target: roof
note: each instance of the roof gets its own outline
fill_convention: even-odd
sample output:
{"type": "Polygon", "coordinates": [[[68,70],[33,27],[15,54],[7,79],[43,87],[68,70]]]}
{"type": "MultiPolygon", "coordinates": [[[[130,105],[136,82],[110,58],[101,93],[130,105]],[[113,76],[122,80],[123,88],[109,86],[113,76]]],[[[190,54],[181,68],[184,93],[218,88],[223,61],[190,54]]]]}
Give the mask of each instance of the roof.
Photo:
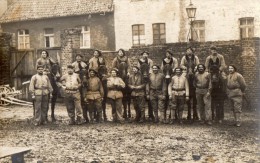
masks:
{"type": "Polygon", "coordinates": [[[0,19],[0,23],[4,23],[20,21],[41,19],[57,17],[72,16],[89,14],[93,14],[107,12],[113,12],[113,0],[17,0],[16,2],[9,6],[5,13],[4,13],[0,19]]]}

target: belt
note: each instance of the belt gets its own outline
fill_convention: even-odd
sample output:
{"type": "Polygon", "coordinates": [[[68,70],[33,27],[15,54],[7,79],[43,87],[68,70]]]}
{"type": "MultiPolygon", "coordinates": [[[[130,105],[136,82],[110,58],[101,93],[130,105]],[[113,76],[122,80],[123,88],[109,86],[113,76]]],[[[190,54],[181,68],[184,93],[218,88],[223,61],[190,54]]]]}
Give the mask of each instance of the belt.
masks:
{"type": "Polygon", "coordinates": [[[231,88],[227,87],[229,90],[239,89],[241,88],[237,87],[231,88]]]}
{"type": "Polygon", "coordinates": [[[120,89],[110,88],[108,88],[108,90],[113,91],[120,91],[120,89]]]}
{"type": "Polygon", "coordinates": [[[67,89],[65,90],[72,91],[78,91],[78,89],[67,89]]]}
{"type": "Polygon", "coordinates": [[[173,91],[185,91],[185,89],[183,88],[177,88],[179,89],[172,88],[173,91]]]}
{"type": "Polygon", "coordinates": [[[35,90],[49,90],[46,88],[35,88],[35,90]]]}
{"type": "Polygon", "coordinates": [[[196,86],[196,88],[203,89],[208,89],[208,87],[204,87],[196,86]]]}

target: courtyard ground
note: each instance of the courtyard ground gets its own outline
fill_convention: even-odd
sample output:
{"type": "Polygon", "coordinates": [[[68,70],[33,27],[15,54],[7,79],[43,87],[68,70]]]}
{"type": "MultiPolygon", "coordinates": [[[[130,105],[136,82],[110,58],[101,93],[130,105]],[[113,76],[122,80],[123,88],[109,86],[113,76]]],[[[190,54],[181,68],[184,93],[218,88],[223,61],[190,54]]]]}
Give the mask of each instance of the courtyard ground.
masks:
{"type": "MultiPolygon", "coordinates": [[[[259,114],[255,111],[244,111],[242,117],[242,127],[237,127],[231,126],[232,121],[232,117],[228,109],[225,115],[225,120],[223,124],[213,124],[212,126],[202,125],[198,123],[190,124],[157,124],[149,123],[139,124],[133,123],[117,124],[110,121],[102,124],[85,124],[78,126],[67,126],[68,118],[64,104],[57,104],[56,114],[57,122],[37,127],[31,124],[32,114],[32,108],[12,105],[5,107],[0,107],[0,146],[27,147],[32,148],[31,152],[25,155],[25,162],[52,162],[56,163],[75,162],[145,162],[149,163],[168,162],[218,162],[222,163],[227,162],[235,162],[233,163],[246,162],[251,163],[260,162],[260,152],[259,127],[260,121],[259,114]]],[[[0,162],[10,162],[10,157],[0,159],[0,162]]],[[[110,113],[112,109],[108,108],[107,112],[110,113]]]]}

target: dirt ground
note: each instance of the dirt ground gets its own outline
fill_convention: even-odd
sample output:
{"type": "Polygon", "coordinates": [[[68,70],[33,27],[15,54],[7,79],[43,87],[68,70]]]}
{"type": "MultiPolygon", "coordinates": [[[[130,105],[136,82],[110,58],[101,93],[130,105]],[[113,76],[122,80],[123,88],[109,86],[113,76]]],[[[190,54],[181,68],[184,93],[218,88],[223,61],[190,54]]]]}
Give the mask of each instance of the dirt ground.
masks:
{"type": "MultiPolygon", "coordinates": [[[[37,127],[31,124],[32,112],[32,108],[12,105],[5,107],[0,107],[0,146],[27,147],[32,148],[31,152],[25,155],[25,162],[52,162],[56,163],[75,162],[147,162],[151,163],[166,162],[218,162],[222,163],[227,162],[235,162],[233,163],[246,162],[251,163],[260,162],[260,150],[259,129],[260,120],[259,115],[256,111],[252,112],[244,112],[242,116],[242,125],[240,128],[229,125],[232,123],[232,117],[228,110],[225,114],[225,120],[223,124],[213,124],[212,126],[202,125],[198,123],[181,125],[177,124],[170,125],[168,124],[154,124],[150,123],[138,124],[134,123],[118,124],[112,122],[108,122],[100,124],[86,124],[78,126],[67,126],[68,118],[64,104],[58,104],[56,111],[57,122],[37,127]]],[[[0,162],[10,162],[10,157],[0,159],[0,162]]],[[[110,113],[112,109],[108,108],[107,112],[110,113]]]]}

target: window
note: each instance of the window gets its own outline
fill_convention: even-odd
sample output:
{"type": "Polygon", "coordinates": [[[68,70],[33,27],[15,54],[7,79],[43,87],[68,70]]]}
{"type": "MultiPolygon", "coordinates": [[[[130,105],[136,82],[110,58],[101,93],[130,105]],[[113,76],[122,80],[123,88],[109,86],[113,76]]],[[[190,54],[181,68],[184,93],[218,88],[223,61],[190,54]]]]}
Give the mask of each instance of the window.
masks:
{"type": "Polygon", "coordinates": [[[166,43],[166,34],[165,27],[165,23],[155,23],[157,24],[153,24],[153,44],[162,44],[166,43]]]}
{"type": "Polygon", "coordinates": [[[250,17],[246,17],[248,18],[240,18],[240,39],[246,38],[250,38],[254,37],[254,18],[250,17]]]}
{"type": "Polygon", "coordinates": [[[90,27],[88,26],[82,26],[80,41],[80,48],[90,48],[90,27]]]}
{"type": "Polygon", "coordinates": [[[196,20],[192,22],[193,29],[192,34],[192,39],[200,42],[205,42],[205,21],[203,20],[196,20]]]}
{"type": "Polygon", "coordinates": [[[54,47],[54,35],[53,28],[47,28],[45,29],[44,30],[45,43],[45,47],[54,47]]]}
{"type": "Polygon", "coordinates": [[[144,26],[143,24],[139,24],[137,25],[133,25],[132,28],[132,36],[133,46],[136,46],[145,45],[145,31],[144,26]]]}
{"type": "Polygon", "coordinates": [[[29,49],[30,47],[29,31],[30,30],[18,30],[18,49],[29,49]]]}

